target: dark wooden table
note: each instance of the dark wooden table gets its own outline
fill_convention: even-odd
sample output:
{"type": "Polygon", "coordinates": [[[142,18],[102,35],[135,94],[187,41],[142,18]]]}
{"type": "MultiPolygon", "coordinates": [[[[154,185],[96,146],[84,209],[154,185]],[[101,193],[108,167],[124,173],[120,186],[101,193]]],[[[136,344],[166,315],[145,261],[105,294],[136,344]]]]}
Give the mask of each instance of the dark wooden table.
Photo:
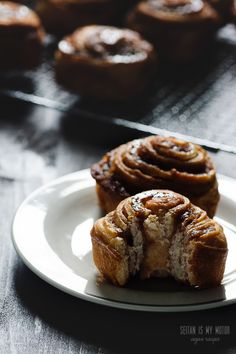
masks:
{"type": "MultiPolygon", "coordinates": [[[[184,353],[196,352],[207,353],[236,353],[236,305],[207,311],[183,313],[145,313],[114,309],[86,302],[63,293],[44,282],[30,271],[16,254],[11,241],[11,225],[15,210],[27,195],[37,187],[57,177],[80,169],[87,168],[94,162],[99,159],[106,150],[118,142],[127,141],[129,133],[107,130],[102,126],[95,127],[92,132],[82,117],[63,116],[56,111],[17,103],[13,101],[1,101],[0,134],[0,290],[0,354],[15,353],[29,354],[34,353],[105,353],[171,353],[180,350],[184,353]],[[215,336],[220,340],[214,344],[204,341],[194,345],[190,338],[199,337],[187,333],[190,326],[201,328],[206,332],[207,326],[230,326],[230,334],[215,336]]],[[[220,152],[213,155],[218,172],[236,178],[236,156],[220,152]]],[[[203,338],[210,337],[203,334],[203,338]]]]}

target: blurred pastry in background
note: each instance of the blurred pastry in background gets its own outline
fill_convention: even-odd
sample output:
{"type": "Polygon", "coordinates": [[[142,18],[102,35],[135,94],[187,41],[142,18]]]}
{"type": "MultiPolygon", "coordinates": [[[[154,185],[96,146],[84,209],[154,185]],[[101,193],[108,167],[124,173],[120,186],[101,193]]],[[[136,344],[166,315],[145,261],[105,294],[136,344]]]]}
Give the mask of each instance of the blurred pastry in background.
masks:
{"type": "Polygon", "coordinates": [[[210,43],[221,23],[221,18],[218,12],[209,4],[200,0],[148,0],[140,3],[129,13],[127,20],[127,26],[139,32],[152,43],[156,46],[160,55],[164,61],[179,63],[184,63],[196,60],[204,53],[204,50],[208,48],[210,43]]]}
{"type": "Polygon", "coordinates": [[[218,184],[213,163],[207,151],[198,145],[171,137],[152,136],[135,140],[122,145],[104,155],[100,161],[92,166],[91,171],[92,176],[96,181],[98,197],[102,208],[107,212],[115,209],[119,202],[129,196],[146,190],[155,189],[169,189],[182,194],[189,198],[191,202],[206,211],[210,217],[214,217],[219,199],[218,184]]]}
{"type": "Polygon", "coordinates": [[[232,2],[232,6],[230,12],[230,21],[234,23],[235,25],[236,21],[236,0],[233,0],[232,2]]]}
{"type": "Polygon", "coordinates": [[[140,34],[128,29],[121,29],[114,27],[94,25],[80,28],[71,35],[66,37],[59,43],[56,55],[56,75],[59,82],[68,88],[78,91],[81,95],[92,97],[96,99],[120,101],[121,100],[128,100],[132,98],[143,94],[148,86],[156,71],[156,57],[153,46],[141,37],[140,34]]]}
{"type": "Polygon", "coordinates": [[[78,27],[93,24],[111,24],[116,22],[119,16],[129,4],[127,5],[125,0],[53,0],[38,0],[36,8],[44,26],[47,31],[59,35],[64,35],[73,32],[78,27]]]}
{"type": "Polygon", "coordinates": [[[31,10],[26,6],[6,1],[0,1],[0,44],[1,48],[0,57],[0,63],[1,69],[10,69],[15,68],[30,69],[39,64],[41,53],[44,34],[39,17],[31,10]]]}

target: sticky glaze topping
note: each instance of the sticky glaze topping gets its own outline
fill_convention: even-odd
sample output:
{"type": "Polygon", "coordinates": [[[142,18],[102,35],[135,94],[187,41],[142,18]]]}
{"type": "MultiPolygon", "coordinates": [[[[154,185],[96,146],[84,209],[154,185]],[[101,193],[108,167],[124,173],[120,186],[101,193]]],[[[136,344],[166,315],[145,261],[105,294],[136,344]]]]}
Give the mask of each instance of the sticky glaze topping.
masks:
{"type": "Polygon", "coordinates": [[[131,197],[131,205],[134,211],[139,211],[143,209],[144,208],[146,208],[152,211],[157,211],[157,210],[161,211],[177,207],[179,205],[186,203],[188,204],[188,200],[183,197],[180,195],[171,191],[159,190],[155,190],[151,191],[148,191],[140,193],[133,197],[131,197]]]}
{"type": "Polygon", "coordinates": [[[149,0],[148,3],[151,7],[158,11],[160,11],[177,14],[183,15],[187,15],[200,12],[202,10],[203,6],[203,1],[201,0],[149,0]]]}
{"type": "Polygon", "coordinates": [[[29,16],[30,12],[30,10],[25,6],[21,6],[14,4],[4,3],[0,3],[0,17],[1,21],[4,20],[19,20],[23,19],[28,16],[29,16]]]}
{"type": "Polygon", "coordinates": [[[92,169],[94,178],[104,184],[115,179],[119,181],[130,195],[134,194],[142,190],[150,190],[158,188],[174,190],[187,196],[200,195],[208,191],[216,182],[216,177],[214,167],[208,154],[204,149],[197,145],[171,137],[152,136],[147,138],[135,140],[120,146],[108,154],[92,169]]]}
{"type": "Polygon", "coordinates": [[[71,36],[63,40],[59,44],[59,50],[65,53],[75,55],[88,57],[99,60],[106,60],[118,63],[122,62],[127,63],[140,60],[144,60],[152,50],[152,46],[148,43],[140,38],[138,34],[130,30],[122,29],[118,29],[113,27],[99,26],[89,26],[77,31],[71,36]]]}

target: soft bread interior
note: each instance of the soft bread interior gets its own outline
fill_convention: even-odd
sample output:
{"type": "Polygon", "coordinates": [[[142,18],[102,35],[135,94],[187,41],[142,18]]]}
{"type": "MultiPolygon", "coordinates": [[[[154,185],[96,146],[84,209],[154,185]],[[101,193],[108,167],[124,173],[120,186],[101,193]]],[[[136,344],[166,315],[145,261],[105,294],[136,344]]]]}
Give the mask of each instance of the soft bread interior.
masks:
{"type": "Polygon", "coordinates": [[[143,230],[145,237],[145,254],[144,261],[141,267],[141,278],[148,278],[152,276],[158,276],[164,277],[170,275],[169,264],[169,250],[174,229],[174,220],[170,213],[166,213],[164,216],[150,215],[148,217],[143,224],[143,230]]]}
{"type": "Polygon", "coordinates": [[[95,263],[102,274],[116,284],[122,286],[126,284],[129,279],[137,274],[144,279],[152,277],[163,277],[172,276],[179,281],[195,286],[205,287],[211,285],[219,285],[223,277],[227,253],[227,242],[221,226],[207,216],[206,212],[191,204],[188,199],[171,191],[155,190],[141,193],[135,196],[122,201],[115,210],[96,222],[91,233],[93,245],[93,254],[95,263]]]}

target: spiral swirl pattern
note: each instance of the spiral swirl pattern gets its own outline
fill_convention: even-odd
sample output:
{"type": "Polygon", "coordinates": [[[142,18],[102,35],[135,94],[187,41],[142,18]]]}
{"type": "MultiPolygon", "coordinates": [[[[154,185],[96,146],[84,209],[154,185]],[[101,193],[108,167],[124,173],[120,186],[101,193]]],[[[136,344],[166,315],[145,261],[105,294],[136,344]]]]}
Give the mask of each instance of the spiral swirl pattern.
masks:
{"type": "Polygon", "coordinates": [[[149,0],[148,2],[149,6],[156,10],[164,12],[183,15],[187,15],[196,13],[200,12],[203,8],[203,1],[201,0],[149,0]]]}
{"type": "Polygon", "coordinates": [[[132,141],[117,148],[104,156],[100,162],[92,167],[92,175],[101,186],[107,190],[111,190],[125,197],[146,190],[159,188],[164,189],[169,189],[185,195],[192,200],[198,205],[198,198],[205,196],[210,191],[214,191],[214,196],[211,196],[217,204],[219,196],[217,189],[216,173],[211,158],[204,149],[197,145],[171,137],[152,136],[147,138],[132,141]]]}

